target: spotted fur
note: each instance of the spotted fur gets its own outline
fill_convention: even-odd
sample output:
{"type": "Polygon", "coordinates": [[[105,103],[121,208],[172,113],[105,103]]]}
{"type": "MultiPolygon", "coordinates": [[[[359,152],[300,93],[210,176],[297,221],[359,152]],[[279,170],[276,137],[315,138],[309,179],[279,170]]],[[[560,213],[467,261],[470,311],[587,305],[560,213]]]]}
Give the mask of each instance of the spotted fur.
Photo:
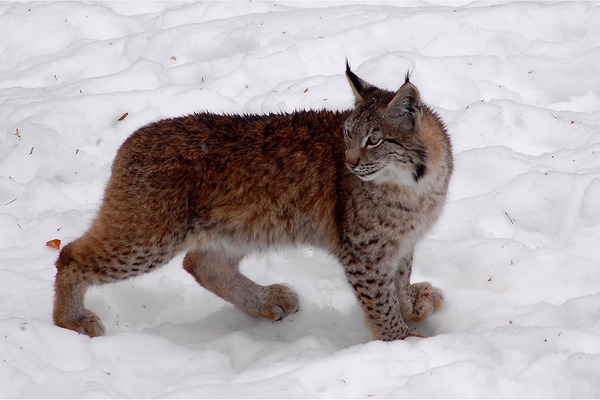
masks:
{"type": "Polygon", "coordinates": [[[118,281],[152,271],[171,260],[178,253],[186,251],[183,266],[199,284],[253,316],[275,321],[298,310],[298,295],[280,284],[260,286],[238,272],[239,261],[249,253],[289,245],[309,245],[323,248],[339,260],[360,303],[374,339],[393,340],[420,334],[405,323],[421,321],[442,304],[442,292],[427,283],[410,284],[414,247],[437,218],[443,206],[452,169],[450,140],[439,117],[421,102],[419,92],[406,75],[406,81],[396,93],[380,89],[358,78],[347,66],[347,76],[357,100],[353,111],[304,111],[286,114],[232,116],[202,113],[158,121],[135,131],[124,143],[117,154],[99,213],[86,234],[65,247],[58,256],[53,316],[55,324],[93,337],[105,333],[100,318],[83,306],[87,287],[118,281]]]}

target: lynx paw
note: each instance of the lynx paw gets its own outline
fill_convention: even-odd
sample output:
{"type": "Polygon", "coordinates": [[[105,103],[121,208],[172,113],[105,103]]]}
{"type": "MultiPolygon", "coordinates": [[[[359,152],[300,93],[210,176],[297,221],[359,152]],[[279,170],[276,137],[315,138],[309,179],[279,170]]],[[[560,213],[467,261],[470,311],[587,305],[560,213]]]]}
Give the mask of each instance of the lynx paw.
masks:
{"type": "Polygon", "coordinates": [[[426,336],[419,331],[413,328],[411,328],[410,330],[409,328],[409,333],[408,337],[412,337],[425,338],[426,336]]]}
{"type": "Polygon", "coordinates": [[[442,307],[443,301],[443,293],[439,288],[433,287],[428,281],[411,285],[411,290],[415,292],[415,298],[411,312],[404,316],[405,321],[412,323],[420,322],[427,318],[431,314],[442,307]]]}
{"type": "Polygon", "coordinates": [[[274,284],[267,287],[266,289],[268,290],[265,302],[259,306],[257,316],[260,318],[275,321],[281,320],[288,315],[297,312],[299,307],[299,299],[297,294],[286,286],[278,284],[274,284]]]}
{"type": "Polygon", "coordinates": [[[391,341],[399,340],[403,340],[409,337],[425,338],[425,335],[419,331],[413,328],[409,327],[402,323],[402,325],[400,328],[396,327],[396,329],[384,330],[380,328],[382,327],[375,325],[377,324],[371,326],[372,331],[374,340],[391,341]]]}
{"type": "Polygon", "coordinates": [[[55,324],[60,327],[72,330],[81,334],[84,334],[90,337],[95,337],[104,335],[105,329],[99,317],[94,313],[88,310],[85,310],[85,314],[83,318],[75,321],[70,320],[64,321],[56,321],[55,324]]]}

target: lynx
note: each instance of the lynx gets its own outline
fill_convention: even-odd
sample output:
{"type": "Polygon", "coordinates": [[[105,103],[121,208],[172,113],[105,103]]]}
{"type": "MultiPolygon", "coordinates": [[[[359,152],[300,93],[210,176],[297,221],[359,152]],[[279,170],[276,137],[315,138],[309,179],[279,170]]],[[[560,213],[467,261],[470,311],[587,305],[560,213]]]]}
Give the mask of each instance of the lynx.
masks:
{"type": "Polygon", "coordinates": [[[415,246],[441,213],[453,167],[450,139],[438,115],[422,102],[420,94],[407,75],[404,83],[396,93],[375,87],[358,77],[346,63],[346,75],[356,98],[354,109],[347,111],[300,111],[287,114],[251,115],[220,115],[201,113],[151,123],[133,133],[118,150],[98,215],[85,235],[64,247],[57,259],[53,318],[56,325],[93,337],[103,335],[105,330],[98,316],[83,306],[87,287],[123,280],[154,270],[186,250],[183,266],[200,285],[254,317],[275,321],[299,310],[299,297],[289,288],[280,284],[260,286],[238,272],[239,261],[248,254],[283,246],[313,245],[330,253],[341,263],[364,313],[365,319],[374,339],[388,341],[423,335],[406,324],[420,322],[443,305],[443,293],[428,283],[409,284],[415,246]]]}

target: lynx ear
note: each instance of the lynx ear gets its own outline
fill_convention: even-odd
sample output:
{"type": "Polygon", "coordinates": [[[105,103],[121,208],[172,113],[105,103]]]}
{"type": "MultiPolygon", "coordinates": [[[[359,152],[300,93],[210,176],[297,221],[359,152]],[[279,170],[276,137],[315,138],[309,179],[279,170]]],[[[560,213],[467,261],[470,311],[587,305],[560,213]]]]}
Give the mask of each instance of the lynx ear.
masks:
{"type": "Polygon", "coordinates": [[[346,76],[355,95],[357,102],[358,103],[363,101],[366,90],[373,87],[372,85],[358,77],[358,76],[351,71],[348,61],[346,59],[346,76]]]}
{"type": "Polygon", "coordinates": [[[416,87],[409,81],[409,75],[407,74],[405,83],[402,86],[396,93],[394,97],[390,102],[387,107],[390,117],[403,124],[406,124],[408,128],[412,128],[419,122],[422,115],[422,105],[420,93],[416,87]]]}

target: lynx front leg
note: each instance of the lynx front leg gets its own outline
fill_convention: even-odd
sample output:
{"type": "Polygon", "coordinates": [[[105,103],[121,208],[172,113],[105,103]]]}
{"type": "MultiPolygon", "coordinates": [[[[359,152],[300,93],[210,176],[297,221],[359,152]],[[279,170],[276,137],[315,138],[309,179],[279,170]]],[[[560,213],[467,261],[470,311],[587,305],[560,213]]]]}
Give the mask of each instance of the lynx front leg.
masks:
{"type": "Polygon", "coordinates": [[[366,320],[375,340],[391,341],[405,338],[409,336],[424,336],[417,331],[408,327],[404,321],[399,293],[394,280],[395,276],[393,269],[382,270],[382,266],[370,267],[375,264],[353,262],[348,264],[346,268],[347,274],[365,314],[366,320]]]}
{"type": "Polygon", "coordinates": [[[222,252],[210,251],[192,251],[186,254],[183,264],[185,269],[194,277],[199,284],[224,299],[230,302],[243,311],[252,316],[272,321],[279,320],[297,311],[299,306],[298,297],[292,290],[283,285],[277,284],[262,286],[255,283],[240,273],[238,267],[241,257],[233,257],[222,252]]]}
{"type": "Polygon", "coordinates": [[[434,312],[442,307],[443,303],[443,292],[439,289],[426,282],[416,283],[411,285],[410,280],[413,259],[412,256],[401,259],[395,278],[400,298],[402,313],[404,320],[411,323],[421,322],[434,312]]]}

